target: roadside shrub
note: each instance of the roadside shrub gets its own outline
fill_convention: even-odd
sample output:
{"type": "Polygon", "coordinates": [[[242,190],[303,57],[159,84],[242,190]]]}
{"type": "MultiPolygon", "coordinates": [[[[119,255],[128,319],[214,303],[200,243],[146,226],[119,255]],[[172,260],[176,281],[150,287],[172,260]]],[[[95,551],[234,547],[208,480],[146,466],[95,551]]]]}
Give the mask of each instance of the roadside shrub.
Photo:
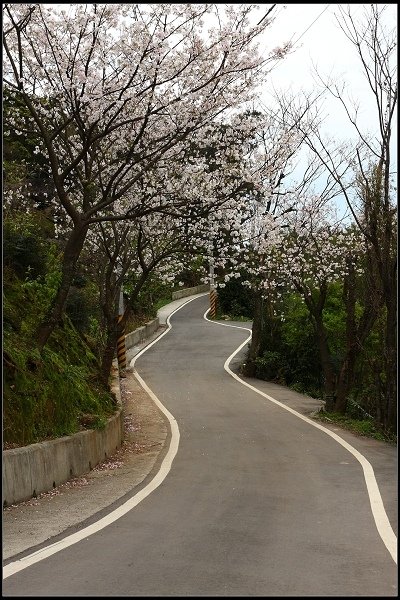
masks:
{"type": "Polygon", "coordinates": [[[5,222],[3,232],[3,250],[4,264],[13,270],[18,277],[22,279],[27,278],[32,279],[36,279],[45,273],[46,260],[41,241],[29,228],[23,228],[19,229],[16,224],[5,222]]]}
{"type": "Polygon", "coordinates": [[[280,352],[274,351],[265,351],[262,356],[255,359],[256,371],[256,377],[262,379],[279,383],[285,383],[286,379],[286,373],[288,369],[288,364],[284,356],[280,352]]]}
{"type": "Polygon", "coordinates": [[[6,367],[4,375],[3,408],[3,442],[22,445],[71,434],[86,426],[94,428],[103,428],[108,417],[115,412],[115,402],[110,392],[101,385],[98,373],[98,364],[96,358],[78,334],[67,317],[64,317],[63,326],[56,329],[53,333],[48,344],[41,354],[30,346],[30,341],[8,333],[4,339],[6,367]],[[85,418],[88,414],[92,417],[89,423],[85,418]]]}
{"type": "Polygon", "coordinates": [[[223,288],[218,288],[218,312],[222,314],[227,314],[233,318],[236,317],[247,317],[250,321],[253,317],[254,311],[254,303],[253,292],[246,287],[242,285],[240,278],[228,281],[223,288]]]}
{"type": "MultiPolygon", "coordinates": [[[[140,291],[137,297],[130,306],[132,313],[129,319],[129,328],[132,329],[141,325],[149,319],[155,318],[157,310],[163,305],[171,301],[173,286],[171,283],[166,283],[160,280],[155,274],[151,274],[146,281],[140,291]]],[[[129,295],[136,282],[133,281],[125,286],[126,290],[129,295]]]]}
{"type": "Polygon", "coordinates": [[[296,385],[298,391],[319,397],[319,391],[321,384],[321,373],[318,350],[316,345],[315,336],[306,308],[299,297],[295,294],[289,294],[284,298],[279,315],[273,315],[268,304],[264,304],[263,324],[260,353],[257,359],[256,376],[271,381],[277,381],[290,387],[296,385]]]}
{"type": "Polygon", "coordinates": [[[289,387],[295,384],[302,387],[302,393],[307,393],[311,395],[319,395],[319,390],[322,383],[319,355],[313,328],[308,315],[308,312],[301,298],[296,294],[290,294],[285,298],[284,311],[284,319],[281,323],[280,330],[281,340],[280,351],[286,358],[288,364],[288,368],[286,372],[286,383],[289,387]]]}

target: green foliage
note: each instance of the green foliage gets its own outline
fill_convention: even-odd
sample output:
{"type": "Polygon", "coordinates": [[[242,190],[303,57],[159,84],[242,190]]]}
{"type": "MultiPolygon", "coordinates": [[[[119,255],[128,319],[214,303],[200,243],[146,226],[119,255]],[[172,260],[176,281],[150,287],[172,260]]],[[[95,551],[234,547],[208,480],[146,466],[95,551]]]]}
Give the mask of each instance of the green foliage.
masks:
{"type": "Polygon", "coordinates": [[[74,327],[89,346],[100,362],[106,341],[106,329],[104,326],[104,316],[101,308],[98,284],[88,273],[87,267],[84,260],[81,260],[69,291],[64,310],[66,314],[70,319],[74,327]]]}
{"type": "Polygon", "coordinates": [[[65,311],[71,320],[75,328],[82,332],[86,331],[89,327],[90,310],[90,306],[85,293],[82,289],[72,286],[69,291],[65,309],[65,311]]]}
{"type": "MultiPolygon", "coordinates": [[[[259,361],[258,376],[273,381],[280,381],[297,391],[316,397],[322,397],[322,375],[318,348],[315,333],[307,307],[299,294],[291,292],[285,294],[279,306],[281,317],[277,316],[271,317],[265,305],[262,341],[259,361]],[[279,354],[280,360],[275,363],[268,358],[268,369],[265,363],[265,356],[270,357],[270,352],[279,354]]],[[[341,281],[330,285],[323,313],[323,318],[328,337],[328,342],[332,356],[333,365],[338,371],[345,349],[345,313],[342,300],[343,288],[341,281]]]]}
{"type": "Polygon", "coordinates": [[[263,327],[261,341],[260,355],[256,360],[256,376],[265,379],[281,383],[308,394],[316,397],[320,397],[321,377],[321,372],[314,331],[305,306],[298,294],[287,294],[280,308],[284,317],[272,316],[269,304],[264,302],[263,315],[263,327]]]}
{"type": "Polygon", "coordinates": [[[97,360],[66,317],[62,326],[55,331],[41,354],[31,346],[29,339],[13,334],[5,336],[4,347],[6,361],[4,373],[3,416],[3,440],[7,443],[23,445],[76,432],[82,428],[81,417],[89,413],[92,417],[91,426],[101,427],[116,408],[110,393],[99,384],[97,360]]]}
{"type": "MultiPolygon", "coordinates": [[[[255,360],[257,377],[286,385],[295,391],[317,398],[323,398],[323,382],[318,349],[313,325],[306,305],[297,293],[285,293],[279,307],[281,315],[273,315],[270,304],[264,302],[263,325],[259,355],[255,360]]],[[[360,349],[355,374],[355,382],[347,397],[346,415],[335,415],[335,422],[360,434],[388,441],[388,435],[379,424],[381,406],[385,406],[385,391],[384,359],[382,352],[385,323],[385,310],[383,309],[370,334],[360,349]]],[[[335,282],[329,288],[323,312],[323,318],[334,371],[338,376],[346,348],[346,315],[343,300],[343,282],[335,282]]],[[[363,308],[359,302],[355,306],[357,320],[362,314],[363,308]]],[[[326,420],[334,418],[328,415],[326,420]]]]}
{"type": "MultiPolygon", "coordinates": [[[[127,326],[130,330],[140,326],[147,321],[156,317],[157,309],[171,301],[173,287],[172,284],[162,282],[155,274],[151,274],[146,281],[133,304],[131,305],[132,315],[127,326]]],[[[129,285],[124,286],[129,295],[131,290],[129,285]]]]}
{"type": "Polygon", "coordinates": [[[375,417],[379,416],[379,407],[385,403],[384,397],[385,379],[385,357],[382,351],[384,344],[384,334],[386,323],[386,310],[383,308],[368,337],[364,343],[356,367],[356,377],[357,384],[351,393],[350,402],[354,401],[368,413],[375,417]]]}
{"type": "Polygon", "coordinates": [[[218,288],[218,315],[228,315],[235,320],[239,317],[243,317],[247,320],[251,320],[253,318],[254,308],[254,302],[253,293],[248,288],[243,286],[240,278],[228,280],[224,288],[218,288]]]}
{"type": "Polygon", "coordinates": [[[285,357],[279,352],[266,350],[262,356],[255,359],[256,369],[256,377],[262,379],[279,383],[285,383],[287,371],[289,366],[285,357]]]}
{"type": "Polygon", "coordinates": [[[289,386],[292,390],[302,394],[305,394],[314,398],[321,398],[323,397],[323,393],[319,387],[312,387],[311,383],[306,384],[297,382],[295,382],[289,385],[289,386]]]}
{"type": "Polygon", "coordinates": [[[327,297],[323,311],[323,318],[324,324],[329,336],[329,345],[332,353],[337,356],[341,356],[343,352],[345,340],[345,332],[346,316],[344,304],[342,300],[343,288],[342,282],[334,282],[329,285],[327,297]]]}
{"type": "Polygon", "coordinates": [[[35,279],[46,273],[46,258],[41,237],[38,235],[37,222],[34,215],[20,214],[15,214],[12,219],[5,220],[3,230],[3,249],[4,265],[13,269],[16,274],[19,278],[35,279]]]}
{"type": "Polygon", "coordinates": [[[397,442],[396,437],[383,431],[377,422],[372,419],[355,419],[350,416],[337,413],[333,413],[322,411],[320,411],[313,417],[322,422],[337,424],[350,431],[361,436],[368,437],[394,444],[397,442]]]}
{"type": "Polygon", "coordinates": [[[101,361],[102,355],[101,353],[103,348],[105,347],[106,339],[106,329],[102,325],[101,320],[90,314],[88,321],[88,325],[87,329],[85,333],[85,339],[98,360],[101,361]]]}
{"type": "MultiPolygon", "coordinates": [[[[4,272],[4,292],[3,311],[4,315],[3,354],[4,373],[3,382],[3,441],[8,444],[24,445],[77,432],[88,422],[86,415],[91,414],[90,427],[103,427],[107,418],[115,411],[115,403],[109,391],[100,385],[98,360],[66,314],[61,326],[55,330],[41,355],[35,347],[35,332],[57,291],[60,282],[61,268],[59,249],[52,239],[46,239],[36,215],[17,215],[13,221],[6,220],[7,249],[15,249],[8,251],[4,272]],[[15,240],[27,240],[31,241],[17,253],[15,240]],[[27,276],[27,265],[38,265],[36,270],[30,269],[27,276]],[[34,255],[34,248],[38,254],[37,263],[32,262],[34,255]]],[[[90,295],[90,284],[87,289],[75,287],[76,293],[90,295]]],[[[77,325],[90,325],[81,321],[77,325]]],[[[85,282],[77,280],[78,285],[85,282]]]]}
{"type": "Polygon", "coordinates": [[[202,256],[198,256],[191,259],[187,267],[176,276],[176,280],[182,282],[184,288],[193,287],[197,286],[201,284],[201,269],[204,264],[204,260],[202,256]]]}
{"type": "Polygon", "coordinates": [[[24,218],[16,218],[14,223],[10,224],[9,220],[5,220],[5,229],[7,229],[7,240],[14,239],[18,236],[22,239],[31,238],[33,247],[38,248],[37,255],[36,269],[29,269],[31,245],[26,246],[20,253],[9,253],[5,261],[4,278],[4,298],[3,302],[5,331],[9,330],[17,332],[23,336],[32,336],[41,319],[45,316],[47,310],[57,291],[61,275],[61,268],[58,248],[51,240],[46,242],[33,228],[37,227],[37,223],[32,215],[25,215],[24,218]]]}

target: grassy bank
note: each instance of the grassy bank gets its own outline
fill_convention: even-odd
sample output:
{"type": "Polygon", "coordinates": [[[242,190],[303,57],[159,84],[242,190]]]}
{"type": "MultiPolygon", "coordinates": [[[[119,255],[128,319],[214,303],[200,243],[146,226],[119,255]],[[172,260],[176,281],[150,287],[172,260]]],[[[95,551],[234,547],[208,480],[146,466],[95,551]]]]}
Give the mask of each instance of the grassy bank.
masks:
{"type": "Polygon", "coordinates": [[[108,417],[115,412],[116,404],[112,394],[100,384],[98,361],[84,340],[74,327],[67,316],[63,317],[62,326],[55,330],[43,352],[39,353],[34,344],[34,331],[42,312],[41,294],[45,284],[29,285],[9,271],[5,273],[3,315],[4,330],[3,337],[3,444],[5,448],[21,446],[77,432],[85,428],[103,427],[108,417]]]}

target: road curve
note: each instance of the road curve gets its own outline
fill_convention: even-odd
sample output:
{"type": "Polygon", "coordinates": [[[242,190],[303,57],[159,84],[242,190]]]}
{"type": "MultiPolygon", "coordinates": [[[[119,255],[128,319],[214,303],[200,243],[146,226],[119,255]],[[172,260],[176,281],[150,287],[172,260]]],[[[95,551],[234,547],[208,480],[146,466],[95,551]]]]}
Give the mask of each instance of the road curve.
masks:
{"type": "Polygon", "coordinates": [[[373,517],[362,468],[356,458],[329,436],[243,385],[224,370],[225,360],[249,336],[245,330],[218,326],[203,319],[208,300],[204,296],[187,304],[171,318],[173,329],[139,358],[135,366],[140,376],[176,420],[179,430],[179,447],[168,475],[144,501],[105,528],[73,545],[7,578],[3,583],[3,596],[397,596],[397,568],[378,532],[373,517]]]}

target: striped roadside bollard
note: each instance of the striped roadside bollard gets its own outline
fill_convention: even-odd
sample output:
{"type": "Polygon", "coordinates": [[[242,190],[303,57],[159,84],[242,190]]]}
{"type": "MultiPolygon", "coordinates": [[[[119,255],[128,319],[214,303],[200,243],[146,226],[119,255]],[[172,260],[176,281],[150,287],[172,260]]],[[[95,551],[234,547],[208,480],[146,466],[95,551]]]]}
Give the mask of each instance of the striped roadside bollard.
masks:
{"type": "MultiPolygon", "coordinates": [[[[125,329],[123,328],[119,333],[117,341],[117,357],[120,376],[125,376],[124,372],[126,368],[126,356],[125,333],[125,329]]],[[[122,321],[123,315],[118,315],[117,320],[117,325],[122,321]]]]}
{"type": "Polygon", "coordinates": [[[212,287],[210,290],[210,295],[209,293],[210,301],[210,316],[214,319],[216,315],[217,303],[217,294],[216,290],[212,287]]]}

